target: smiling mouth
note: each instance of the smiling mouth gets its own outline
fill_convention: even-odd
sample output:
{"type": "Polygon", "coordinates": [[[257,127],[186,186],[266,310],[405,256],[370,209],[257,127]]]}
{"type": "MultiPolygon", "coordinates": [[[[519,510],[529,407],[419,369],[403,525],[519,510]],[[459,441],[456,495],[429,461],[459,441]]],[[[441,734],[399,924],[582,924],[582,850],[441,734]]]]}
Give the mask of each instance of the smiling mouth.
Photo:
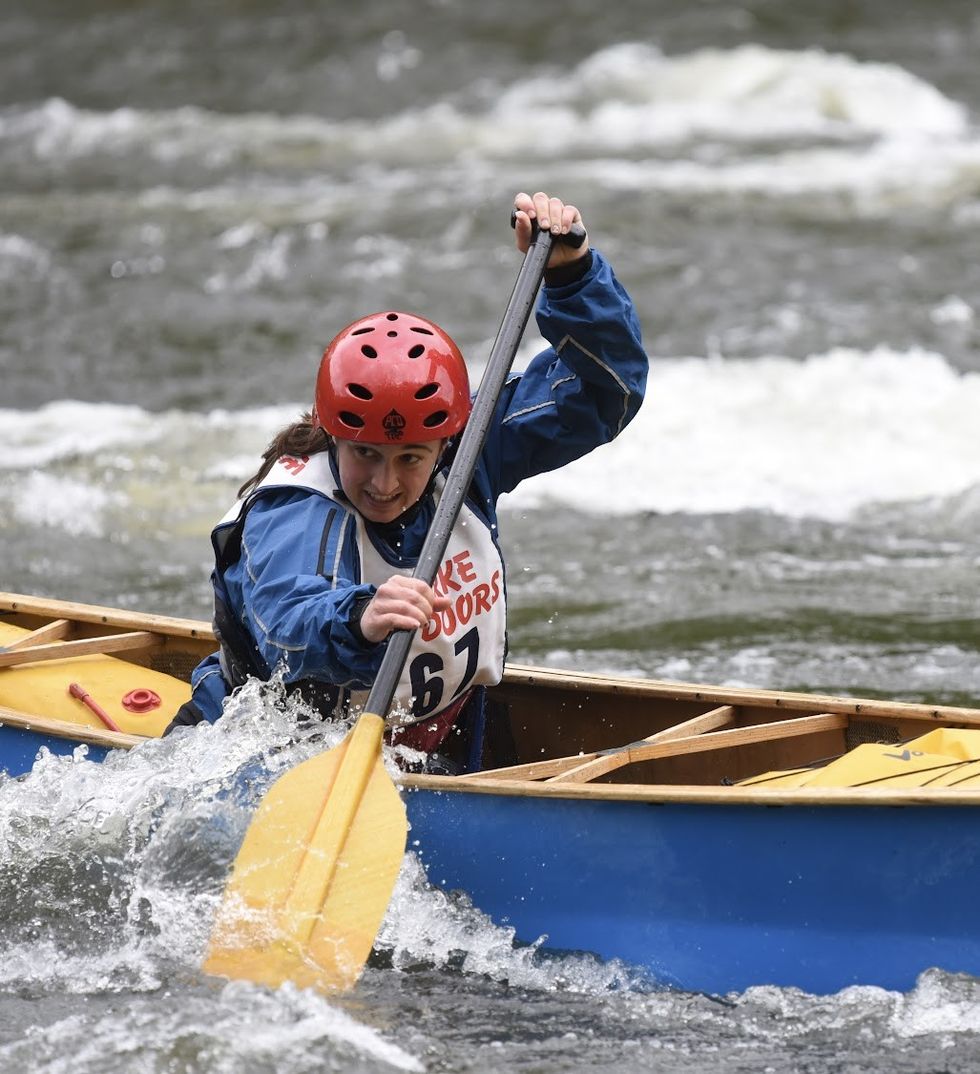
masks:
{"type": "Polygon", "coordinates": [[[365,490],[365,496],[369,502],[377,506],[382,507],[389,506],[397,501],[400,497],[400,493],[396,493],[384,496],[365,490]]]}

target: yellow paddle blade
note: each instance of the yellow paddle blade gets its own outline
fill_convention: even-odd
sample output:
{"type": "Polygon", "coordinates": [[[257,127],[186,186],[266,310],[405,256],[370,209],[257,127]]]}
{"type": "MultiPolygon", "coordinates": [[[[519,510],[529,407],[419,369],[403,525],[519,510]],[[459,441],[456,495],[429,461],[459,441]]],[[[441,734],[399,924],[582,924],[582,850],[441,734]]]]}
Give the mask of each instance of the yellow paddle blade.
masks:
{"type": "Polygon", "coordinates": [[[222,901],[204,965],[205,972],[277,987],[287,981],[329,993],[353,987],[371,950],[391,895],[405,850],[407,827],[405,807],[381,759],[382,718],[365,713],[340,745],[297,766],[276,780],[260,803],[237,856],[222,901]]]}

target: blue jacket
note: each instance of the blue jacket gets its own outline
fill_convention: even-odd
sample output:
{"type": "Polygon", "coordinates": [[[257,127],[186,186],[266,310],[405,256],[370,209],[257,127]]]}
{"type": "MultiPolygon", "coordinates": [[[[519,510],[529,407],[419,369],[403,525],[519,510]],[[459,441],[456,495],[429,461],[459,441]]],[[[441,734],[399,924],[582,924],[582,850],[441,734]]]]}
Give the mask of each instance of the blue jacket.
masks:
{"type": "MultiPolygon", "coordinates": [[[[537,311],[538,327],[550,346],[531,361],[524,373],[511,376],[504,388],[480,458],[468,502],[497,536],[496,500],[526,478],[561,467],[616,437],[635,415],[644,397],[648,364],[633,303],[602,256],[593,249],[592,265],[582,278],[566,286],[542,288],[537,311]]],[[[369,687],[381,664],[386,645],[361,642],[348,624],[355,604],[374,590],[360,581],[354,526],[344,528],[344,539],[338,544],[341,527],[333,524],[339,504],[313,491],[273,486],[253,492],[234,531],[231,557],[219,555],[213,579],[217,593],[252,642],[262,677],[285,661],[287,683],[309,680],[361,689],[369,687]]],[[[393,567],[414,567],[435,509],[431,496],[393,532],[390,525],[382,531],[393,567]]],[[[217,720],[230,687],[215,655],[202,662],[192,676],[194,703],[207,720],[217,720]]],[[[215,531],[216,547],[229,533],[215,531]]]]}

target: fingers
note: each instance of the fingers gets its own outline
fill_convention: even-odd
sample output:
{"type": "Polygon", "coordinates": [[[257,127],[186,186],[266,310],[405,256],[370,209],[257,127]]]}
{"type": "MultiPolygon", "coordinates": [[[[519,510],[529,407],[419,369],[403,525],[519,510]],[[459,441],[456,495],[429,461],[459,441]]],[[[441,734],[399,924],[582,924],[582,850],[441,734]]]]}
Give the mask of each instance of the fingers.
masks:
{"type": "Polygon", "coordinates": [[[382,584],[366,607],[360,621],[360,631],[368,642],[380,642],[395,630],[413,630],[425,626],[435,613],[448,607],[451,601],[445,596],[440,596],[421,580],[395,575],[382,584]]]}
{"type": "Polygon", "coordinates": [[[514,203],[519,225],[523,216],[528,220],[537,220],[539,227],[544,230],[550,230],[553,235],[567,234],[574,224],[582,222],[581,214],[574,205],[566,204],[559,198],[539,191],[532,196],[522,192],[515,196],[514,203]]]}
{"type": "Polygon", "coordinates": [[[529,247],[532,234],[532,214],[535,214],[533,199],[525,193],[518,193],[514,198],[515,214],[515,233],[517,246],[521,253],[526,253],[529,247]]]}
{"type": "MultiPolygon", "coordinates": [[[[584,227],[580,211],[574,205],[566,204],[558,197],[539,191],[532,196],[524,192],[518,193],[514,198],[516,243],[522,254],[529,248],[532,232],[532,221],[536,221],[540,229],[550,231],[556,238],[569,232],[574,225],[580,224],[584,227]]],[[[587,240],[582,247],[574,250],[562,244],[556,244],[549,265],[574,260],[585,255],[587,240]]]]}

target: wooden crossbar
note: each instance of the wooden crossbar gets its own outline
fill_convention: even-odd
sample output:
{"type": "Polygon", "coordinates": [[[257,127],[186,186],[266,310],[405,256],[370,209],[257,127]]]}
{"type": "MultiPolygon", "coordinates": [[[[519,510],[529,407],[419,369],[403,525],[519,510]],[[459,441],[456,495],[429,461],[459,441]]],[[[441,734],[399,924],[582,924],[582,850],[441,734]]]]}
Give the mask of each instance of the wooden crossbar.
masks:
{"type": "Polygon", "coordinates": [[[636,742],[612,749],[601,751],[591,760],[572,766],[561,772],[547,778],[546,782],[588,782],[629,763],[633,751],[649,745],[686,740],[727,726],[734,720],[736,708],[726,704],[656,733],[636,742]]]}
{"type": "Polygon", "coordinates": [[[663,742],[642,742],[623,747],[614,754],[598,760],[612,762],[604,764],[593,762],[554,776],[546,782],[586,782],[615,769],[632,763],[727,748],[845,728],[849,718],[839,714],[819,714],[800,718],[720,731],[663,742]]]}
{"type": "Polygon", "coordinates": [[[0,648],[0,652],[16,650],[65,639],[70,633],[73,625],[69,619],[56,619],[24,635],[7,645],[0,648]]]}
{"type": "Polygon", "coordinates": [[[0,651],[0,669],[16,666],[21,664],[65,659],[96,654],[101,655],[137,649],[144,649],[163,644],[165,639],[160,635],[147,631],[135,631],[125,633],[17,648],[9,647],[4,651],[0,651]]]}
{"type": "Polygon", "coordinates": [[[585,782],[631,763],[737,746],[846,728],[850,718],[845,714],[825,713],[725,730],[710,731],[711,724],[721,727],[732,720],[734,712],[732,706],[722,706],[641,740],[605,751],[551,759],[473,773],[461,778],[477,782],[524,780],[543,780],[549,783],[585,782]]]}
{"type": "Polygon", "coordinates": [[[734,719],[736,708],[730,705],[723,705],[702,713],[655,733],[635,743],[586,754],[581,754],[472,773],[466,778],[479,779],[546,779],[591,763],[604,763],[606,759],[634,746],[645,743],[669,741],[699,734],[726,726],[734,719]]]}

